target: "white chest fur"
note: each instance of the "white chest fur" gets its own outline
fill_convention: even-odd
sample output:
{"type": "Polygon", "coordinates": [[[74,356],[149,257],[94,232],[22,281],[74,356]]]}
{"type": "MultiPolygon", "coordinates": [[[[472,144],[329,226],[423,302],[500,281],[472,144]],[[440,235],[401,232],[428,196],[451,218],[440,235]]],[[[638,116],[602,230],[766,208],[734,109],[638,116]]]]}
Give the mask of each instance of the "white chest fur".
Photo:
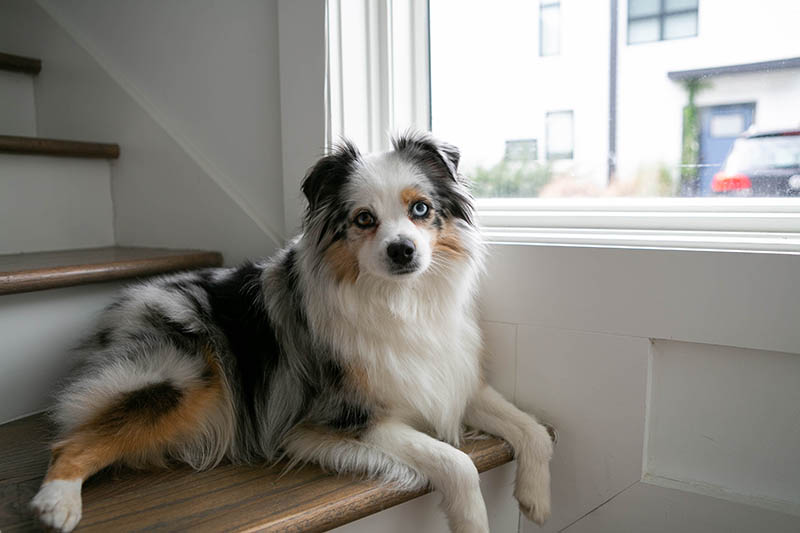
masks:
{"type": "Polygon", "coordinates": [[[471,320],[460,320],[423,324],[405,324],[389,334],[388,329],[377,335],[360,335],[360,343],[364,349],[359,354],[366,370],[372,390],[389,409],[391,413],[415,425],[428,427],[438,437],[451,442],[457,442],[460,434],[460,424],[466,404],[478,386],[480,335],[471,320]]]}
{"type": "Polygon", "coordinates": [[[396,416],[449,442],[458,442],[462,416],[467,403],[477,389],[480,378],[480,356],[482,344],[469,291],[443,291],[444,287],[421,286],[414,290],[382,286],[365,286],[358,284],[331,292],[325,303],[311,318],[317,329],[347,357],[354,357],[358,366],[366,372],[371,393],[396,416]]]}

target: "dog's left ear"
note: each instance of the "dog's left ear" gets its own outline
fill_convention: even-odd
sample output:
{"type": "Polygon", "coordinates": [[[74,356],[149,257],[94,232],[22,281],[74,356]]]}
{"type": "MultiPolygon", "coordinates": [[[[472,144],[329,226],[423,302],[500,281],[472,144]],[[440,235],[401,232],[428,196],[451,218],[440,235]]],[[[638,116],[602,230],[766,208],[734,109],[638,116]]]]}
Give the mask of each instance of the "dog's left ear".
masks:
{"type": "Polygon", "coordinates": [[[300,188],[308,201],[308,210],[311,214],[336,198],[337,194],[345,184],[356,162],[360,158],[360,154],[355,145],[348,141],[344,141],[334,147],[330,154],[321,158],[307,173],[300,188]]]}
{"type": "Polygon", "coordinates": [[[430,133],[416,132],[407,132],[392,140],[393,148],[399,153],[404,153],[416,159],[430,167],[440,167],[451,180],[458,181],[458,166],[460,159],[460,153],[457,147],[435,139],[430,133]]]}

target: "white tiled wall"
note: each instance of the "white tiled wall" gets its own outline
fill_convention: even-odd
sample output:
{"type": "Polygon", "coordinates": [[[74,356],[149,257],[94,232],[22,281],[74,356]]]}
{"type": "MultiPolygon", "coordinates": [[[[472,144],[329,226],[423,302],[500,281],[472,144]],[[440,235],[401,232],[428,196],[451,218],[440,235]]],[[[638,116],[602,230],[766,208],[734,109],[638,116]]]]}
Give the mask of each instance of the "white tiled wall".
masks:
{"type": "Polygon", "coordinates": [[[659,341],[654,344],[646,475],[673,480],[689,480],[735,493],[762,499],[764,504],[773,503],[800,510],[800,393],[800,355],[784,353],[677,342],[659,341]],[[742,450],[758,450],[746,459],[742,461],[742,450]]]}
{"type": "Polygon", "coordinates": [[[696,251],[635,250],[537,246],[493,245],[482,307],[486,342],[491,358],[490,383],[520,407],[557,427],[559,438],[552,464],[553,515],[543,529],[521,518],[519,531],[654,532],[800,531],[800,463],[794,459],[800,446],[800,349],[792,316],[800,316],[800,292],[792,280],[800,265],[796,256],[696,251]],[[767,351],[774,346],[792,349],[792,353],[767,351]]]}

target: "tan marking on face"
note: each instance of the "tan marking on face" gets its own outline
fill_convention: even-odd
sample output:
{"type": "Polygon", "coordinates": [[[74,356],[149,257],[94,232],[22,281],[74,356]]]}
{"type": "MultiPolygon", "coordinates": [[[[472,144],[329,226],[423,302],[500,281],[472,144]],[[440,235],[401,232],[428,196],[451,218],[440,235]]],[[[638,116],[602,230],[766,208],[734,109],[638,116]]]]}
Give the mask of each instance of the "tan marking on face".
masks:
{"type": "Polygon", "coordinates": [[[160,411],[157,406],[132,406],[127,403],[131,393],[125,394],[84,424],[72,431],[52,448],[52,461],[44,481],[59,479],[85,479],[105,467],[116,462],[122,462],[137,466],[152,465],[163,465],[167,448],[171,445],[178,445],[193,433],[201,429],[202,425],[223,401],[224,388],[220,366],[211,348],[207,346],[205,354],[209,372],[207,378],[182,393],[175,406],[166,411],[160,411]]]}
{"type": "Polygon", "coordinates": [[[401,199],[404,205],[410,207],[413,203],[417,201],[426,199],[425,195],[418,189],[413,187],[406,187],[401,192],[401,199]]]}
{"type": "Polygon", "coordinates": [[[351,249],[350,244],[341,240],[334,243],[325,250],[324,256],[335,278],[339,282],[355,283],[359,274],[359,268],[357,256],[351,249]]]}
{"type": "Polygon", "coordinates": [[[419,226],[428,226],[432,224],[433,216],[433,207],[429,208],[429,215],[421,219],[412,217],[410,214],[410,209],[412,205],[418,201],[424,201],[430,206],[432,202],[430,200],[426,195],[419,190],[413,187],[409,187],[401,190],[401,199],[404,204],[410,220],[415,224],[419,226]]]}
{"type": "Polygon", "coordinates": [[[456,231],[452,223],[446,222],[438,234],[434,246],[434,251],[455,259],[463,259],[467,257],[466,251],[460,240],[456,231]]]}

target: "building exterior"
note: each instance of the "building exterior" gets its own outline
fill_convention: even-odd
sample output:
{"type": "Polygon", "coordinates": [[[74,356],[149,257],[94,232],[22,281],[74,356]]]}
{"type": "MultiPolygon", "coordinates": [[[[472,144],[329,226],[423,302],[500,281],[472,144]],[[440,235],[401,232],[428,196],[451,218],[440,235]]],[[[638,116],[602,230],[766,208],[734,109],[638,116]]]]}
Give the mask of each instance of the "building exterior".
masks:
{"type": "MultiPolygon", "coordinates": [[[[797,32],[800,4],[797,0],[764,0],[756,3],[740,0],[551,0],[532,1],[500,0],[488,11],[468,3],[431,0],[431,65],[433,132],[462,146],[467,165],[486,167],[503,158],[505,142],[526,141],[540,163],[548,163],[556,174],[593,185],[595,192],[617,177],[620,183],[635,183],[645,175],[669,176],[672,186],[655,194],[706,195],[712,172],[724,158],[734,138],[748,128],[779,129],[800,127],[800,43],[797,32]],[[694,103],[699,126],[695,156],[684,153],[684,110],[690,101],[686,85],[699,79],[694,103]],[[699,165],[697,180],[679,189],[682,163],[699,165]],[[474,39],[468,28],[479,28],[484,39],[474,39]],[[450,80],[467,72],[467,82],[450,80]]],[[[653,194],[654,190],[637,190],[622,188],[619,194],[653,194]]]]}
{"type": "MultiPolygon", "coordinates": [[[[800,127],[800,61],[800,40],[797,36],[797,22],[800,18],[800,3],[793,0],[766,0],[759,2],[720,0],[697,0],[697,35],[674,39],[628,45],[628,11],[638,0],[620,0],[619,10],[617,124],[617,171],[621,179],[631,179],[648,164],[664,164],[677,176],[676,168],[681,162],[683,111],[688,102],[687,80],[699,79],[701,84],[695,102],[700,120],[699,143],[699,162],[700,172],[707,183],[717,164],[723,160],[734,138],[748,127],[768,130],[800,127]]],[[[709,191],[702,182],[696,193],[704,194],[709,191]]],[[[599,130],[604,125],[586,124],[590,129],[599,130]]]]}

